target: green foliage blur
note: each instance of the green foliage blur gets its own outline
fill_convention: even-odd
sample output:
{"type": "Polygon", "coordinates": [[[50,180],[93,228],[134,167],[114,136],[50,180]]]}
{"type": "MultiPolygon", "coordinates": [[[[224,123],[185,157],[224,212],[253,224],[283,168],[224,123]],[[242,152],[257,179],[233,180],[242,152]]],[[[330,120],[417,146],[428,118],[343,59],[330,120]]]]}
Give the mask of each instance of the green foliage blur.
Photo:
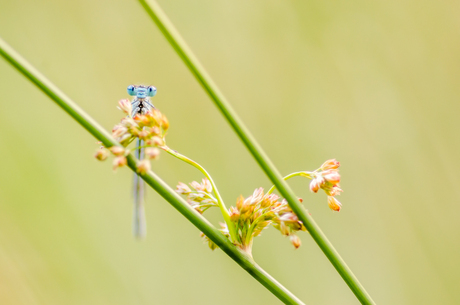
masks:
{"type": "MultiPolygon", "coordinates": [[[[460,83],[460,4],[446,1],[286,1],[160,0],[162,7],[282,173],[316,169],[325,159],[336,158],[341,162],[343,211],[336,214],[328,209],[325,194],[310,194],[307,179],[295,178],[289,183],[358,278],[378,304],[459,304],[460,194],[457,158],[460,152],[460,83]]],[[[148,226],[147,240],[138,242],[131,235],[131,171],[123,168],[114,174],[109,163],[95,161],[96,140],[6,62],[0,58],[0,304],[279,304],[278,300],[221,251],[211,252],[201,240],[197,229],[150,189],[146,207],[148,226]]],[[[110,131],[123,115],[116,107],[118,99],[127,98],[126,87],[131,84],[155,85],[159,93],[151,100],[171,121],[167,145],[203,164],[216,181],[228,207],[235,204],[238,195],[249,196],[256,187],[270,188],[271,184],[137,1],[64,1],[0,0],[0,36],[110,131]]],[[[300,234],[303,244],[298,251],[273,228],[255,240],[253,254],[258,263],[307,304],[358,304],[357,300],[307,233],[300,234]]],[[[163,153],[152,169],[171,185],[203,178],[198,171],[163,153]]],[[[207,215],[216,226],[221,219],[217,210],[207,215]]]]}

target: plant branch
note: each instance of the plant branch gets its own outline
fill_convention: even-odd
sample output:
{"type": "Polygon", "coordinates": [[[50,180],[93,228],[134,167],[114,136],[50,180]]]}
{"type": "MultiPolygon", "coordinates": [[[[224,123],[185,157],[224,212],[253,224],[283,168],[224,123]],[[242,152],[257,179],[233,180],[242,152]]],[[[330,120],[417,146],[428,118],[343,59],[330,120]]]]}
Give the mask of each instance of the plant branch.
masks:
{"type": "Polygon", "coordinates": [[[165,145],[160,148],[173,156],[193,166],[202,172],[205,176],[210,182],[214,193],[216,197],[219,207],[229,230],[230,235],[233,241],[239,242],[238,237],[234,223],[230,220],[230,216],[223,200],[220,194],[214,181],[210,175],[200,164],[170,148],[165,145]]]}
{"type": "Polygon", "coordinates": [[[220,90],[206,71],[180,34],[155,0],[139,0],[141,4],[174,49],[207,93],[248,149],[272,182],[287,201],[292,209],[303,223],[315,241],[362,304],[375,304],[372,299],[319,227],[303,206],[298,201],[294,193],[288,185],[282,178],[282,176],[231,106],[220,90]]]}
{"type": "MultiPolygon", "coordinates": [[[[299,176],[310,178],[309,172],[294,172],[282,178],[285,180],[285,181],[289,179],[294,177],[299,176]]],[[[270,194],[275,190],[276,186],[274,185],[268,190],[267,194],[270,194]]]]}
{"type": "MultiPolygon", "coordinates": [[[[221,249],[252,276],[282,301],[287,304],[304,304],[304,303],[257,265],[251,257],[233,245],[228,238],[227,238],[201,215],[197,212],[181,197],[152,171],[150,171],[140,176],[144,181],[154,189],[167,201],[200,230],[221,249]]],[[[121,146],[111,135],[59,89],[22,57],[2,39],[0,37],[0,54],[4,58],[47,95],[97,139],[101,141],[107,148],[115,145],[121,146]]],[[[127,157],[129,167],[136,173],[138,161],[131,153],[127,157]]]]}

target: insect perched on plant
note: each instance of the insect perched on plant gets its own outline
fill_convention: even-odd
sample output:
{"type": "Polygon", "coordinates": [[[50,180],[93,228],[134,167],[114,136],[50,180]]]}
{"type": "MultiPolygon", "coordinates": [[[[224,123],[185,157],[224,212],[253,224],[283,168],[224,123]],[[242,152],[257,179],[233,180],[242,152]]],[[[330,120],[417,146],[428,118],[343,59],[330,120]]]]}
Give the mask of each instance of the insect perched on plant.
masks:
{"type": "MultiPolygon", "coordinates": [[[[127,165],[127,156],[134,151],[136,156],[136,175],[134,181],[134,219],[133,232],[136,237],[143,237],[146,232],[144,213],[144,183],[141,179],[151,170],[151,160],[158,159],[161,150],[193,166],[206,176],[201,183],[194,181],[188,185],[179,182],[176,192],[185,196],[187,201],[198,213],[202,214],[211,207],[219,207],[225,221],[221,225],[221,232],[235,245],[248,254],[252,256],[252,247],[254,238],[260,235],[264,229],[271,225],[280,231],[282,235],[288,236],[292,244],[296,248],[300,247],[301,242],[297,232],[308,230],[293,211],[286,200],[273,193],[277,187],[273,186],[265,193],[262,187],[256,189],[252,196],[245,198],[241,196],[237,199],[236,205],[227,209],[214,181],[206,170],[196,162],[172,149],[166,145],[165,137],[169,127],[169,122],[165,115],[155,108],[148,98],[156,95],[156,88],[143,86],[131,86],[127,89],[129,94],[136,97],[131,101],[127,99],[118,101],[119,109],[129,116],[123,118],[112,130],[112,135],[119,144],[107,148],[101,147],[94,156],[99,160],[104,161],[110,152],[115,156],[113,163],[114,170],[127,165]],[[135,140],[135,149],[126,148],[135,140]]],[[[326,194],[329,208],[336,212],[340,211],[342,205],[335,197],[343,191],[339,185],[341,178],[338,170],[340,163],[333,158],[323,163],[320,167],[313,171],[298,171],[285,176],[284,180],[299,176],[311,179],[310,190],[316,194],[321,188],[326,194]]],[[[217,245],[203,233],[204,237],[211,249],[215,249],[217,245]]]]}
{"type": "MultiPolygon", "coordinates": [[[[135,237],[144,237],[146,234],[146,225],[144,207],[144,203],[145,183],[139,175],[135,173],[133,187],[134,204],[133,215],[133,233],[135,237]]],[[[157,89],[152,86],[143,86],[141,85],[137,86],[131,85],[127,87],[127,91],[130,96],[135,96],[131,103],[132,107],[131,117],[138,115],[143,115],[155,108],[148,98],[156,95],[157,89]]],[[[136,140],[135,156],[140,160],[144,159],[144,141],[138,138],[136,140]]]]}

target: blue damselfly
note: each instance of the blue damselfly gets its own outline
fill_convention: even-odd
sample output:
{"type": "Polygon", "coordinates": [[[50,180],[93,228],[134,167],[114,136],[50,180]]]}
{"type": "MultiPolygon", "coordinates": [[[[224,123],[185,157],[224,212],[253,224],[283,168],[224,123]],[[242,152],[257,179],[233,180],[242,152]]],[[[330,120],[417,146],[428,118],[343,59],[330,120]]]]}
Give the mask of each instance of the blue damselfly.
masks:
{"type": "MultiPolygon", "coordinates": [[[[135,174],[134,178],[133,189],[134,204],[133,215],[133,235],[136,237],[141,238],[146,235],[146,226],[144,206],[145,187],[145,183],[139,175],[135,174]]],[[[132,107],[131,117],[138,115],[143,115],[149,112],[150,110],[155,108],[148,98],[156,95],[156,88],[152,86],[144,86],[140,85],[138,86],[130,85],[127,89],[128,94],[136,97],[131,101],[132,107]]],[[[136,140],[135,156],[140,160],[144,159],[144,154],[143,141],[138,138],[136,140]]]]}

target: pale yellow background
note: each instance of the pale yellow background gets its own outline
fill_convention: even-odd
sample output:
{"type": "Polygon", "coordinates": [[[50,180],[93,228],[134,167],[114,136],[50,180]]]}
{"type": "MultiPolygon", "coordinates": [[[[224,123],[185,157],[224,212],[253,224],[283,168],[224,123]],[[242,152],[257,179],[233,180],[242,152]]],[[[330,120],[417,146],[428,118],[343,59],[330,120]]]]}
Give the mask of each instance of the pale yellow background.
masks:
{"type": "MultiPolygon", "coordinates": [[[[455,1],[288,1],[160,0],[160,4],[282,173],[316,169],[325,159],[336,158],[342,163],[343,211],[335,214],[328,209],[325,194],[310,194],[307,181],[297,177],[290,185],[378,304],[460,304],[460,251],[459,190],[460,4],[455,1]]],[[[131,237],[131,171],[123,169],[114,174],[109,163],[98,163],[93,157],[97,141],[1,58],[0,63],[0,304],[279,304],[277,299],[218,249],[212,253],[200,240],[198,230],[150,189],[147,203],[148,239],[139,243],[131,237]]],[[[258,186],[269,188],[271,184],[137,1],[38,1],[0,0],[0,36],[48,77],[108,130],[123,116],[116,108],[117,100],[127,97],[126,87],[133,82],[156,85],[159,93],[152,101],[171,121],[167,144],[203,164],[212,174],[229,206],[242,194],[247,197],[258,186]]],[[[308,304],[358,304],[357,300],[306,232],[300,235],[304,244],[297,252],[278,232],[271,228],[256,240],[253,253],[259,264],[308,304]]],[[[203,178],[196,170],[164,154],[153,165],[155,172],[171,185],[203,178]]],[[[207,214],[216,225],[220,218],[216,211],[207,214]]]]}

